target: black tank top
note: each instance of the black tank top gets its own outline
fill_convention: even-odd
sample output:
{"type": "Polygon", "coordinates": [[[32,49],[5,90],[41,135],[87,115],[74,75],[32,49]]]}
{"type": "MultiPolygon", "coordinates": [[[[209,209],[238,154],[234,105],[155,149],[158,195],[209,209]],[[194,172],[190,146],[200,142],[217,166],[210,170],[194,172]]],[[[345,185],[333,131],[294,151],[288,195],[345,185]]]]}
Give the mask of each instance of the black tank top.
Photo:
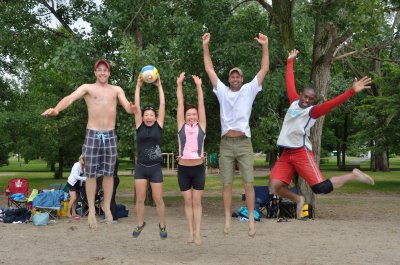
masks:
{"type": "Polygon", "coordinates": [[[137,130],[137,141],[138,155],[137,162],[144,164],[149,165],[157,164],[162,162],[161,142],[162,134],[162,129],[157,121],[151,126],[146,126],[143,121],[137,130]]]}

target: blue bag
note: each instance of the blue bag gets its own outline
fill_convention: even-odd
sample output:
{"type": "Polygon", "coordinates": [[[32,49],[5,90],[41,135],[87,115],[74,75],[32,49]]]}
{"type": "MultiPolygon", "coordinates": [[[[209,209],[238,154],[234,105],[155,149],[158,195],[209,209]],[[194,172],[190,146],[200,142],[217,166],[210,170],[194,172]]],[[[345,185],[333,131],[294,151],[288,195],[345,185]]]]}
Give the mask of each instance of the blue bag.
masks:
{"type": "Polygon", "coordinates": [[[32,218],[33,225],[38,226],[44,226],[48,224],[49,220],[49,213],[43,213],[37,212],[32,218]]]}
{"type": "MultiPolygon", "coordinates": [[[[248,219],[249,218],[248,215],[248,211],[247,207],[241,207],[239,208],[238,209],[238,213],[239,215],[248,219]]],[[[261,215],[259,211],[255,210],[254,211],[254,220],[256,221],[260,221],[261,215]]]]}

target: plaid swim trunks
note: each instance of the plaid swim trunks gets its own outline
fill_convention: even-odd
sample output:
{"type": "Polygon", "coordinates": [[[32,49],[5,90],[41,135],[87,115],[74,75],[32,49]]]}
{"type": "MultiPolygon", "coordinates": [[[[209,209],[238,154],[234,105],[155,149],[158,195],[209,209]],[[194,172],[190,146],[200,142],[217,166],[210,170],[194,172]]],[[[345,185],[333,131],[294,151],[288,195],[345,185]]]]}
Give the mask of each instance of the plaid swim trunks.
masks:
{"type": "Polygon", "coordinates": [[[86,133],[85,142],[82,148],[82,153],[84,157],[85,165],[85,176],[91,178],[99,176],[113,176],[117,155],[117,137],[115,129],[108,131],[101,131],[90,129],[86,129],[86,133]]]}

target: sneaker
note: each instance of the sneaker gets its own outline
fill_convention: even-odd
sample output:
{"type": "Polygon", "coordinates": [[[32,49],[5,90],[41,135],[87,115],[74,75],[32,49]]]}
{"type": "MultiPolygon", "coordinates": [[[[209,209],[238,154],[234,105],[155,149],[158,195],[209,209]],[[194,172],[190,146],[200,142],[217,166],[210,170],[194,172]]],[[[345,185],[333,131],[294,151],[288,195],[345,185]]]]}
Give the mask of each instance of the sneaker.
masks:
{"type": "Polygon", "coordinates": [[[140,235],[141,232],[144,228],[146,224],[145,222],[140,226],[138,226],[133,230],[132,235],[135,239],[136,238],[140,235]]]}
{"type": "MultiPolygon", "coordinates": [[[[105,223],[108,221],[106,219],[102,219],[101,222],[101,223],[105,223]]],[[[118,224],[118,221],[117,220],[113,220],[112,223],[113,224],[118,224]]]]}
{"type": "Polygon", "coordinates": [[[163,228],[162,228],[159,223],[160,237],[162,239],[166,239],[168,235],[167,230],[165,225],[163,228]]]}

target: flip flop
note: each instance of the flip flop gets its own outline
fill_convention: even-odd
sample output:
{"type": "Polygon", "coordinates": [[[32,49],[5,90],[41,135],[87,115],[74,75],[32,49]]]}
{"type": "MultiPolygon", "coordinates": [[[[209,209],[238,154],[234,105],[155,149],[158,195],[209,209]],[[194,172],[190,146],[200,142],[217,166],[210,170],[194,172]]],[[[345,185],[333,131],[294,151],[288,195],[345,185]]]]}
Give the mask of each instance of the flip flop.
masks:
{"type": "Polygon", "coordinates": [[[80,220],[80,216],[76,215],[78,216],[73,216],[72,219],[79,221],[80,220]]]}
{"type": "Polygon", "coordinates": [[[288,219],[286,218],[279,218],[277,221],[278,223],[283,222],[288,222],[288,219]]]}

